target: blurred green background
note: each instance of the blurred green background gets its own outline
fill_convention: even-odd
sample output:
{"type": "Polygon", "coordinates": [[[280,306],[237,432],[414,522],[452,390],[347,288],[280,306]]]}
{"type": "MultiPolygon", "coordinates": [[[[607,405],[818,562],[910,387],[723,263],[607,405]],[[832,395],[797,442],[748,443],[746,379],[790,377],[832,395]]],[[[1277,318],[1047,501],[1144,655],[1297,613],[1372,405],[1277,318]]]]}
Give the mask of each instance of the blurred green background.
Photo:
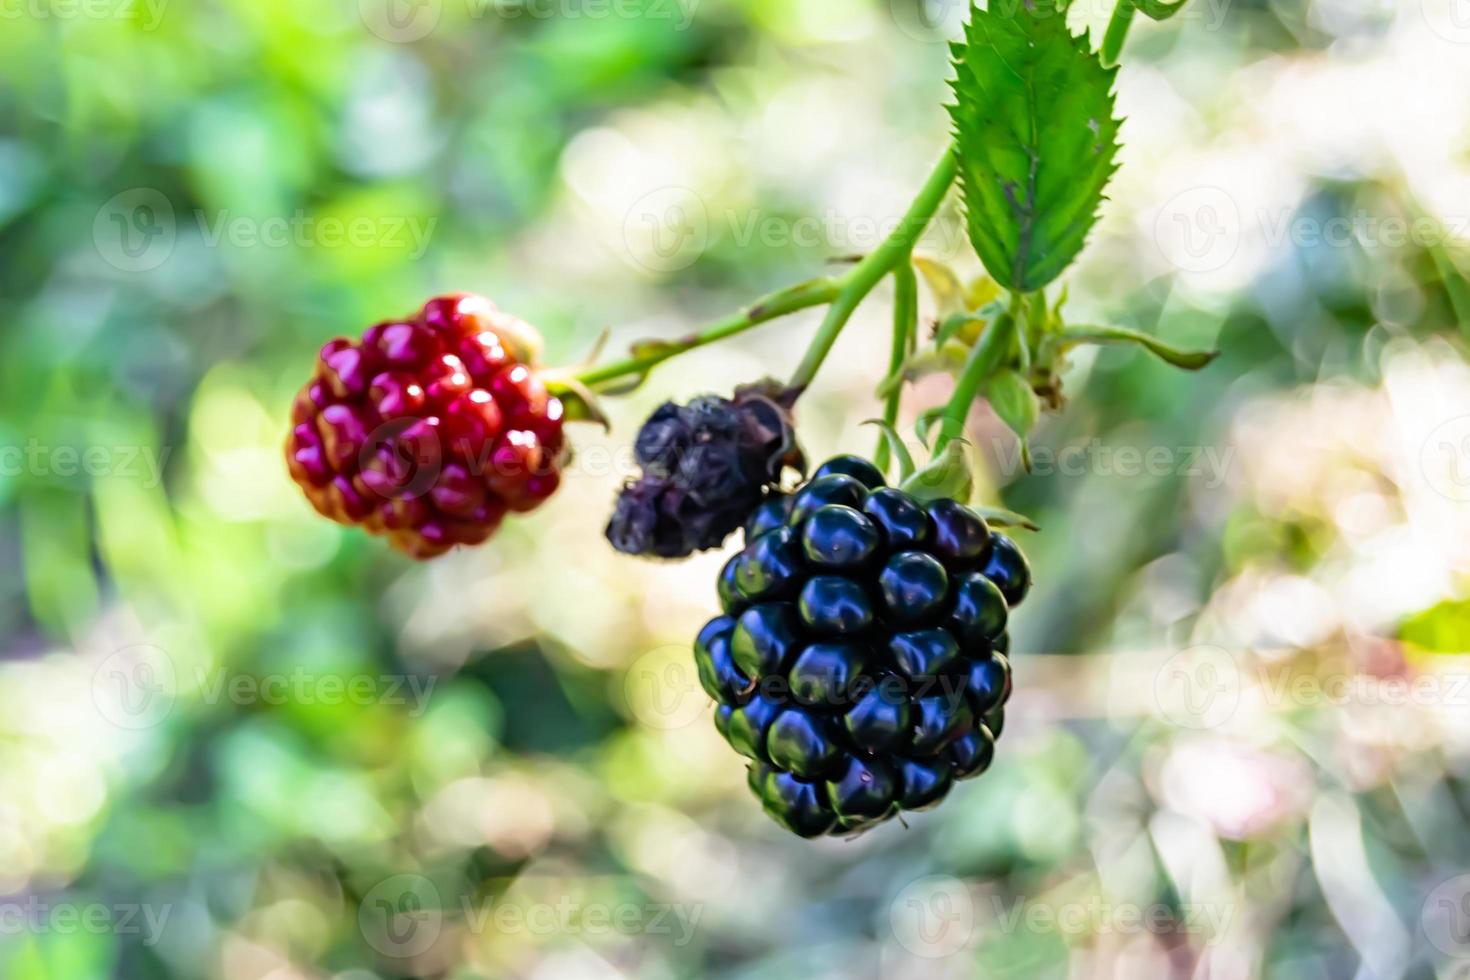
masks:
{"type": "MultiPolygon", "coordinates": [[[[958,0],[0,0],[0,975],[9,978],[271,978],[1450,977],[1470,972],[1470,367],[1470,262],[1470,10],[1459,0],[1200,0],[1166,25],[1139,20],[1120,77],[1124,164],[1070,286],[1070,320],[1126,324],[1225,355],[1197,376],[1120,349],[1078,355],[1065,379],[1070,406],[1042,423],[1029,476],[1003,426],[981,410],[970,419],[990,498],[1035,517],[1044,532],[1023,536],[1039,584],[1013,626],[1017,687],[995,767],[938,809],[847,842],[791,839],[760,814],[695,682],[687,642],[715,606],[716,553],[671,566],[615,556],[600,535],[638,421],[658,402],[791,371],[815,323],[799,315],[661,368],[635,397],[613,401],[613,432],[577,427],[578,462],[552,503],[482,547],[419,566],[314,515],[281,465],[288,407],[320,344],[459,288],[482,292],[541,327],[552,363],[575,363],[607,327],[615,345],[679,332],[872,246],[899,216],[946,139],[947,47],[965,12],[958,0]]],[[[868,450],[887,345],[887,286],[863,307],[800,409],[809,453],[868,450]]],[[[974,269],[952,201],[925,246],[974,269]]],[[[907,419],[946,396],[948,380],[928,378],[906,399],[907,419]]],[[[1077,28],[1105,24],[1108,5],[1077,2],[1077,28]]]]}

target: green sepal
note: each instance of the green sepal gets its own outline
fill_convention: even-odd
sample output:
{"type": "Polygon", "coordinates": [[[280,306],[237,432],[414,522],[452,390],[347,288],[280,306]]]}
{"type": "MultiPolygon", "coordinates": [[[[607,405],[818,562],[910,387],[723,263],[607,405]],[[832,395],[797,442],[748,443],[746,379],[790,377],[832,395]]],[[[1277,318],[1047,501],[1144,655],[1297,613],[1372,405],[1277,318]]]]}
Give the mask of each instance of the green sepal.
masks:
{"type": "Polygon", "coordinates": [[[1080,326],[1074,325],[1063,328],[1061,335],[1064,349],[1083,344],[1131,343],[1143,347],[1158,358],[1174,366],[1187,370],[1198,370],[1204,368],[1220,354],[1219,350],[1191,351],[1180,349],[1139,331],[1121,327],[1084,325],[1080,326]]]}
{"type": "Polygon", "coordinates": [[[1041,527],[1028,517],[1017,512],[998,507],[975,505],[970,507],[991,525],[1001,527],[1019,527],[1032,531],[1040,531],[1041,527]]]}
{"type": "Polygon", "coordinates": [[[952,499],[967,503],[973,491],[973,477],[969,460],[965,452],[964,440],[953,439],[928,464],[911,475],[900,484],[900,490],[920,500],[952,499]]]}
{"type": "Polygon", "coordinates": [[[1020,438],[1022,463],[1028,473],[1033,469],[1028,441],[1029,434],[1036,424],[1040,409],[1039,400],[1030,385],[1020,373],[1015,370],[1007,368],[992,374],[981,387],[981,392],[998,416],[1020,438]]]}
{"type": "Polygon", "coordinates": [[[915,473],[916,467],[913,459],[901,437],[894,427],[882,419],[870,419],[862,423],[874,425],[878,427],[893,458],[899,463],[899,479],[902,483],[915,473]]]}

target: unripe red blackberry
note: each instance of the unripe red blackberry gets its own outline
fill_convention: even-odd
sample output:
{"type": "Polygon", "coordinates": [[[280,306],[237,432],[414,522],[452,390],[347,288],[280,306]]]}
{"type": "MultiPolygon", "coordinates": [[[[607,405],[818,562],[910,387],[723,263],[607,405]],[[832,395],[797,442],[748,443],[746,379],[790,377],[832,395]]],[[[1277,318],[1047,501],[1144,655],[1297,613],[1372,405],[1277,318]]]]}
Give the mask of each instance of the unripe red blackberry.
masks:
{"type": "Polygon", "coordinates": [[[978,514],[954,500],[923,501],[883,485],[882,475],[865,460],[842,456],[819,467],[812,480],[788,497],[771,497],[748,517],[745,550],[729,559],[717,587],[724,613],[707,623],[694,646],[702,686],[716,701],[716,726],[734,749],[751,760],[749,786],[772,818],[800,837],[859,832],[900,812],[937,806],[955,782],[979,775],[990,765],[1012,687],[1006,630],[1010,610],[1022,600],[1030,583],[1030,570],[1014,541],[990,529],[978,514]]]}
{"type": "Polygon", "coordinates": [[[415,316],[370,327],[358,341],[337,337],[322,347],[313,375],[294,400],[286,456],[291,475],[320,514],[386,537],[392,546],[417,559],[434,558],[458,544],[477,545],[494,533],[507,511],[531,511],[558,488],[564,446],[562,405],[547,389],[535,365],[541,341],[534,328],[475,294],[454,294],[433,298],[415,316]]]}

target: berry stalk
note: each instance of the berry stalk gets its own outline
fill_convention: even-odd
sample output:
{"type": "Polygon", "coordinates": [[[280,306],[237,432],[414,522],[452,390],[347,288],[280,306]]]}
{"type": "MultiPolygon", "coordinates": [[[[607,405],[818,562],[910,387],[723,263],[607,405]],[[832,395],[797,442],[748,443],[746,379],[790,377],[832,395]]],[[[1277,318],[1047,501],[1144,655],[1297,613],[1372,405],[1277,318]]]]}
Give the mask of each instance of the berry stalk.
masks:
{"type": "Polygon", "coordinates": [[[791,387],[799,390],[809,385],[854,310],[885,276],[908,263],[919,237],[927,227],[957,176],[957,158],[950,148],[936,166],[894,231],[873,251],[840,277],[823,277],[773,293],[744,310],[709,325],[680,340],[656,345],[623,360],[581,372],[573,380],[592,389],[621,378],[644,375],[659,363],[690,350],[731,337],[766,322],[806,308],[831,304],[827,315],[791,380],[791,387]]]}
{"type": "Polygon", "coordinates": [[[1118,64],[1121,52],[1130,29],[1136,10],[1133,0],[1119,0],[1109,21],[1099,54],[1102,65],[1109,67],[1118,64]]]}
{"type": "MultiPolygon", "coordinates": [[[[904,363],[915,345],[918,311],[917,278],[911,263],[904,263],[894,270],[895,295],[894,302],[894,325],[888,375],[892,376],[901,372],[904,363]]],[[[902,392],[902,385],[896,385],[886,394],[882,419],[885,426],[891,427],[896,424],[902,392]]],[[[886,472],[890,457],[889,442],[885,435],[880,434],[874,460],[876,467],[886,472]]]]}
{"type": "Polygon", "coordinates": [[[965,421],[983,383],[1001,364],[1015,333],[1015,316],[1012,311],[998,317],[981,335],[969,354],[952,395],[940,414],[940,427],[934,453],[937,458],[946,445],[963,432],[965,421]]]}
{"type": "Polygon", "coordinates": [[[840,333],[860,303],[884,277],[901,265],[909,263],[918,238],[928,226],[957,176],[958,155],[950,148],[935,167],[897,227],[877,249],[866,256],[841,279],[842,287],[790,382],[790,387],[801,390],[810,384],[840,333]]]}
{"type": "Polygon", "coordinates": [[[759,325],[800,310],[832,302],[841,291],[844,280],[828,277],[823,277],[780,290],[761,299],[743,310],[710,324],[681,340],[658,345],[654,350],[580,373],[574,379],[590,388],[621,378],[644,374],[663,361],[690,350],[731,337],[759,325]]]}

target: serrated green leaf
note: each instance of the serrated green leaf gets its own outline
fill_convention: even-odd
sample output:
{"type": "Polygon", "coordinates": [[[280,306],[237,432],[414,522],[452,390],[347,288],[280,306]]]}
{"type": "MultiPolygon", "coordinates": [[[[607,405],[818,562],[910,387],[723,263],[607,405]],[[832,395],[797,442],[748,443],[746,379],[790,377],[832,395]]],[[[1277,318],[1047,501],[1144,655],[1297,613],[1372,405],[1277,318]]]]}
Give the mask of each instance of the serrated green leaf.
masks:
{"type": "Polygon", "coordinates": [[[973,9],[964,44],[954,45],[956,77],[951,81],[956,103],[949,107],[955,126],[960,178],[970,239],[990,275],[1012,291],[1028,293],[1042,288],[1060,275],[1080,251],[1095,220],[1106,183],[1116,168],[1118,123],[1114,116],[1113,84],[1117,70],[1104,67],[1084,38],[1073,36],[1066,26],[1064,5],[1055,0],[1003,0],[988,10],[973,9]]]}
{"type": "Polygon", "coordinates": [[[1068,326],[1062,332],[1063,343],[1068,347],[1083,343],[1132,343],[1143,347],[1153,354],[1171,365],[1188,370],[1199,370],[1206,366],[1219,355],[1219,351],[1186,351],[1161,341],[1154,337],[1128,328],[1103,326],[1068,326]]]}

